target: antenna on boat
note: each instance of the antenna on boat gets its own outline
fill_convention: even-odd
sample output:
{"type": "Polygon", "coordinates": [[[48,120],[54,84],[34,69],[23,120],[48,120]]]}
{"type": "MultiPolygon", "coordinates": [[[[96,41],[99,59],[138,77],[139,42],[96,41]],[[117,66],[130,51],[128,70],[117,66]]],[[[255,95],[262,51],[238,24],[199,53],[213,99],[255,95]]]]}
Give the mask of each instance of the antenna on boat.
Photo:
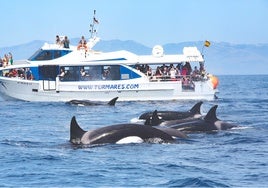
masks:
{"type": "Polygon", "coordinates": [[[100,22],[96,19],[95,14],[96,16],[96,10],[94,10],[93,18],[92,19],[92,23],[90,25],[90,29],[89,31],[91,34],[88,45],[89,50],[91,50],[96,43],[100,40],[97,36],[97,30],[96,25],[100,24],[98,23],[100,22]]]}
{"type": "Polygon", "coordinates": [[[99,22],[96,18],[95,16],[96,14],[96,10],[94,10],[94,12],[92,22],[90,25],[90,30],[89,31],[91,34],[91,38],[96,37],[97,33],[97,30],[95,25],[98,24],[99,24],[99,22]]]}

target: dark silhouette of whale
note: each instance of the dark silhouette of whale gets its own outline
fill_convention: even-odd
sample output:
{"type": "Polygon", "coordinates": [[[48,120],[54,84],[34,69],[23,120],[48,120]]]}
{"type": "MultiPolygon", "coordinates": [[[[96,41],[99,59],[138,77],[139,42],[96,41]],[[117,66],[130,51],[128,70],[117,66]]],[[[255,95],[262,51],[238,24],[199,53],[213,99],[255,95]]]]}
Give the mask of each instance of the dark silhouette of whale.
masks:
{"type": "Polygon", "coordinates": [[[116,97],[114,98],[107,103],[102,102],[98,102],[87,100],[71,100],[66,103],[68,104],[82,106],[92,106],[103,105],[107,105],[114,106],[118,98],[119,97],[116,97]]]}
{"type": "Polygon", "coordinates": [[[172,136],[176,135],[178,137],[185,137],[185,134],[178,131],[178,130],[170,128],[163,131],[159,129],[150,126],[146,126],[137,124],[120,124],[112,125],[104,127],[89,131],[84,131],[78,124],[76,120],[75,116],[73,116],[70,125],[70,142],[77,145],[84,145],[107,144],[111,143],[112,144],[117,143],[124,139],[129,137],[133,137],[140,138],[144,142],[159,143],[165,142],[170,143],[168,142],[173,142],[176,140],[172,136]]]}
{"type": "Polygon", "coordinates": [[[195,120],[203,118],[202,117],[201,113],[200,115],[198,115],[190,116],[186,118],[180,119],[170,120],[166,120],[160,119],[159,114],[158,116],[158,112],[159,111],[155,110],[152,115],[152,117],[147,118],[145,122],[144,121],[144,125],[157,126],[161,126],[170,127],[170,126],[179,124],[195,120]]]}
{"type": "Polygon", "coordinates": [[[196,132],[208,132],[218,130],[225,130],[230,129],[234,127],[238,127],[238,125],[235,125],[221,120],[217,118],[216,114],[216,110],[218,106],[219,105],[214,105],[209,111],[206,115],[206,116],[196,119],[186,119],[179,121],[169,121],[163,122],[158,118],[157,111],[154,112],[154,116],[152,118],[153,124],[151,125],[162,125],[179,130],[183,132],[191,133],[196,132]]]}
{"type": "MultiPolygon", "coordinates": [[[[201,101],[197,103],[190,109],[191,110],[184,112],[186,111],[158,111],[157,113],[160,119],[165,120],[175,120],[187,118],[195,116],[196,117],[201,117],[201,114],[200,109],[203,102],[201,101]]],[[[151,112],[147,112],[140,115],[139,119],[148,120],[152,117],[153,113],[153,111],[151,112]]]]}

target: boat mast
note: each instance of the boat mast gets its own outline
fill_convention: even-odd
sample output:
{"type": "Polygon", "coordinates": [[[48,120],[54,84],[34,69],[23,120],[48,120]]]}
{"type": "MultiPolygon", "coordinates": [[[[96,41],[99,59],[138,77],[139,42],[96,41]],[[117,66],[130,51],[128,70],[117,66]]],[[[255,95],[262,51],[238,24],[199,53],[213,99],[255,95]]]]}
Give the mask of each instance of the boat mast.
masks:
{"type": "Polygon", "coordinates": [[[92,19],[92,23],[90,25],[90,30],[89,31],[91,35],[91,38],[93,38],[97,36],[97,30],[95,26],[95,24],[98,24],[99,23],[95,16],[96,14],[96,10],[94,10],[93,18],[92,19]]]}
{"type": "Polygon", "coordinates": [[[89,31],[91,35],[90,37],[88,47],[90,51],[93,48],[97,42],[99,42],[100,38],[97,37],[97,32],[96,25],[100,24],[98,23],[100,22],[96,19],[95,14],[96,16],[96,10],[94,10],[93,18],[92,19],[92,23],[90,25],[90,29],[89,31]]]}

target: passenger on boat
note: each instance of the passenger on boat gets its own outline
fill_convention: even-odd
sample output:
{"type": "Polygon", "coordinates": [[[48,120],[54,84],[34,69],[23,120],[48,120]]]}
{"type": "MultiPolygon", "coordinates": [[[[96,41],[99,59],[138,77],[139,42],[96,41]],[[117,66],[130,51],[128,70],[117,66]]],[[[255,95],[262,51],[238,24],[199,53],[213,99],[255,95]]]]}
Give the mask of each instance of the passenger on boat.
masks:
{"type": "Polygon", "coordinates": [[[201,77],[206,79],[206,73],[205,69],[203,69],[200,74],[201,74],[201,77]]]}
{"type": "Polygon", "coordinates": [[[200,72],[197,68],[197,65],[196,67],[195,65],[194,70],[192,73],[192,77],[194,81],[196,81],[200,80],[200,72]]]}
{"type": "Polygon", "coordinates": [[[65,48],[69,48],[70,41],[69,40],[67,36],[65,36],[63,41],[62,41],[64,49],[65,48]]]}
{"type": "Polygon", "coordinates": [[[11,52],[9,52],[8,55],[8,63],[9,65],[13,65],[13,56],[11,52]]]}
{"type": "Polygon", "coordinates": [[[146,74],[148,66],[149,65],[144,65],[144,64],[140,66],[140,71],[144,73],[145,74],[146,74]]]}
{"type": "Polygon", "coordinates": [[[0,67],[4,66],[3,65],[3,61],[1,57],[0,58],[0,67]]]}
{"type": "Polygon", "coordinates": [[[146,74],[150,79],[153,75],[152,70],[152,68],[148,66],[147,69],[146,74]]]}
{"type": "Polygon", "coordinates": [[[56,35],[56,43],[57,45],[61,45],[61,41],[59,35],[56,35]]]}
{"type": "Polygon", "coordinates": [[[204,62],[199,62],[199,66],[200,66],[199,70],[201,73],[204,69],[204,62]]]}
{"type": "Polygon", "coordinates": [[[176,69],[176,76],[177,80],[180,80],[181,78],[181,72],[179,68],[178,67],[177,65],[175,69],[176,69]]]}
{"type": "Polygon", "coordinates": [[[169,77],[169,71],[166,65],[165,67],[164,65],[162,73],[162,78],[163,76],[165,80],[166,79],[169,77]]]}
{"type": "Polygon", "coordinates": [[[176,77],[177,73],[176,69],[172,66],[169,71],[170,79],[174,81],[176,80],[176,77]]]}
{"type": "Polygon", "coordinates": [[[141,70],[140,65],[135,65],[135,69],[140,71],[141,70]]]}
{"type": "Polygon", "coordinates": [[[86,76],[86,73],[84,69],[85,68],[81,68],[80,73],[82,77],[86,76]]]}
{"type": "Polygon", "coordinates": [[[17,69],[11,69],[8,74],[8,77],[17,77],[18,76],[18,72],[17,69]]]}
{"type": "Polygon", "coordinates": [[[7,54],[5,54],[3,60],[2,59],[3,63],[3,67],[9,66],[8,65],[9,61],[9,58],[7,54]]]}
{"type": "Polygon", "coordinates": [[[18,74],[19,78],[24,79],[25,79],[26,75],[25,77],[25,69],[24,68],[20,68],[19,70],[18,68],[18,74]]]}
{"type": "Polygon", "coordinates": [[[27,68],[26,71],[26,78],[29,80],[33,80],[33,78],[34,78],[31,70],[29,69],[31,68],[27,68]]]}
{"type": "Polygon", "coordinates": [[[61,67],[59,76],[60,80],[63,80],[65,75],[65,71],[63,67],[62,69],[61,67]]]}
{"type": "Polygon", "coordinates": [[[160,67],[158,65],[155,73],[156,78],[161,78],[163,74],[160,67]]]}
{"type": "Polygon", "coordinates": [[[144,65],[137,65],[139,64],[135,65],[135,68],[141,72],[146,73],[146,67],[145,69],[144,65]]]}
{"type": "Polygon", "coordinates": [[[192,71],[192,68],[189,62],[186,62],[185,65],[187,69],[187,75],[190,75],[192,71]]]}
{"type": "Polygon", "coordinates": [[[87,48],[87,43],[84,37],[85,36],[82,36],[80,41],[79,42],[77,49],[80,50],[80,48],[88,49],[87,48]]]}
{"type": "Polygon", "coordinates": [[[182,63],[178,63],[176,67],[176,68],[181,74],[182,67],[182,63]]]}
{"type": "Polygon", "coordinates": [[[188,71],[187,67],[185,66],[187,65],[183,65],[181,72],[181,73],[182,76],[186,76],[188,71]]]}
{"type": "Polygon", "coordinates": [[[82,82],[83,81],[88,80],[90,75],[86,72],[84,68],[82,67],[80,70],[80,74],[82,82]]]}
{"type": "Polygon", "coordinates": [[[110,80],[111,78],[111,71],[110,73],[111,69],[109,66],[106,70],[103,70],[102,79],[105,80],[110,80]]]}

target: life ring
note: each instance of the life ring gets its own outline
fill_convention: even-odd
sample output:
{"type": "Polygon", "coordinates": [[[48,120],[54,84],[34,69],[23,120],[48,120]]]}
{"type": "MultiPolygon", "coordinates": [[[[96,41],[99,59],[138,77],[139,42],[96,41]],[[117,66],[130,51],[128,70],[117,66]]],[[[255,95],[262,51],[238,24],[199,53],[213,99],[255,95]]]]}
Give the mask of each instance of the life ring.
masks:
{"type": "Polygon", "coordinates": [[[84,49],[85,49],[86,52],[87,50],[87,45],[78,44],[80,45],[77,46],[77,50],[84,49]]]}

